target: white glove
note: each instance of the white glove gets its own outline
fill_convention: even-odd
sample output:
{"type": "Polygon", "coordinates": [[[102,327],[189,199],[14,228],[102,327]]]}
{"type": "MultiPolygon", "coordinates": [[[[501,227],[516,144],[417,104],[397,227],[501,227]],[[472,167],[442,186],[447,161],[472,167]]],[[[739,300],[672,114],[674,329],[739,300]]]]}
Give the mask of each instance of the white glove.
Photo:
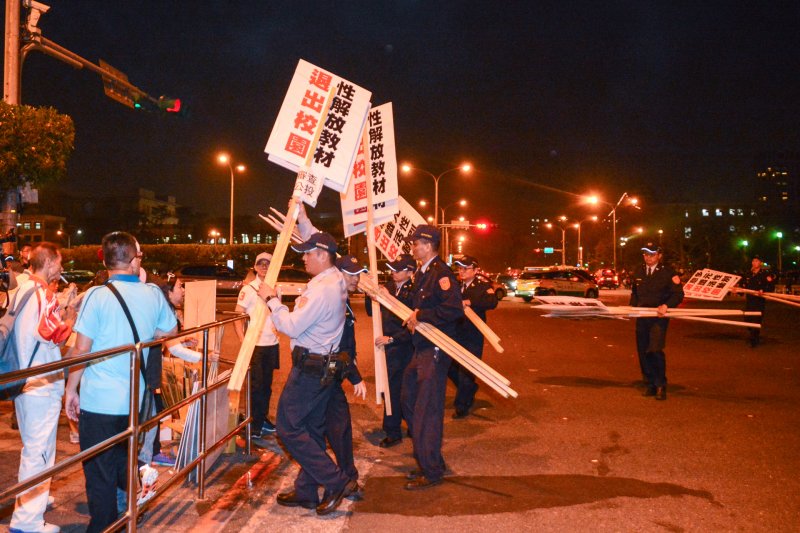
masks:
{"type": "Polygon", "coordinates": [[[169,348],[170,353],[175,356],[185,361],[192,363],[199,362],[203,355],[199,352],[191,349],[181,344],[177,344],[169,348]]]}

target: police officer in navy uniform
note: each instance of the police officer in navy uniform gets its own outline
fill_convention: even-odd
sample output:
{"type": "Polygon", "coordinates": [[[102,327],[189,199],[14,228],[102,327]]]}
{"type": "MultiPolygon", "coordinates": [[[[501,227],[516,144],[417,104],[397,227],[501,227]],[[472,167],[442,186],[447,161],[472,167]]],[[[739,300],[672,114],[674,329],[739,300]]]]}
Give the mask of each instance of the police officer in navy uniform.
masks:
{"type": "MultiPolygon", "coordinates": [[[[739,284],[743,288],[757,291],[761,294],[768,292],[774,292],[775,284],[775,277],[773,273],[768,270],[763,268],[763,263],[759,255],[753,255],[751,262],[751,269],[742,279],[739,284]]],[[[760,324],[763,322],[763,314],[765,310],[766,299],[758,295],[746,294],[745,311],[758,311],[762,313],[760,316],[746,316],[745,321],[760,324]]],[[[756,347],[760,342],[760,328],[748,328],[750,336],[749,341],[751,347],[756,347]]]]}
{"type": "Polygon", "coordinates": [[[336,374],[342,371],[343,363],[336,351],[341,341],[345,320],[346,287],[343,276],[335,266],[337,245],[333,237],[326,233],[315,233],[308,240],[292,248],[302,253],[306,271],[313,276],[302,295],[296,301],[292,312],[278,300],[276,290],[265,282],[260,285],[258,294],[267,301],[275,328],[291,338],[292,356],[292,367],[280,398],[276,417],[277,435],[301,468],[292,490],[278,495],[277,501],[280,505],[316,509],[317,515],[325,515],[334,511],[345,497],[357,492],[359,486],[326,454],[325,431],[325,418],[329,400],[334,389],[336,374]],[[324,487],[324,498],[319,502],[318,486],[324,487]]]}
{"type": "MultiPolygon", "coordinates": [[[[355,317],[348,297],[345,303],[345,324],[338,351],[347,353],[348,359],[347,363],[336,377],[326,413],[325,425],[327,438],[339,466],[348,478],[354,481],[358,479],[358,472],[354,464],[351,415],[348,402],[342,386],[342,382],[346,379],[353,385],[356,397],[366,398],[366,387],[356,363],[355,317]]],[[[356,292],[360,273],[368,271],[352,255],[346,255],[336,259],[336,266],[343,275],[348,293],[356,292]]]]}
{"type": "MultiPolygon", "coordinates": [[[[401,395],[404,372],[411,360],[414,350],[411,340],[411,334],[403,325],[401,320],[395,315],[387,310],[381,312],[383,335],[375,340],[376,346],[384,348],[385,352],[392,414],[387,416],[384,404],[383,429],[386,436],[378,443],[383,449],[402,443],[402,419],[410,426],[411,414],[404,411],[401,402],[401,395]]],[[[403,254],[394,261],[387,263],[387,267],[392,273],[392,278],[385,286],[388,293],[407,306],[412,308],[413,304],[411,299],[412,277],[417,266],[415,261],[411,255],[403,254]]],[[[370,299],[366,298],[367,312],[371,317],[372,308],[370,299]]]]}
{"type": "Polygon", "coordinates": [[[414,354],[404,374],[401,400],[404,412],[412,413],[410,428],[418,468],[408,474],[407,490],[425,489],[441,483],[445,472],[445,464],[441,453],[446,383],[450,357],[417,331],[416,326],[422,322],[431,324],[450,337],[454,337],[457,321],[464,315],[462,302],[457,280],[449,267],[437,254],[441,238],[439,230],[430,225],[419,225],[408,239],[412,244],[413,257],[421,264],[416,273],[411,295],[413,314],[403,323],[412,334],[414,354]]]}
{"type": "MultiPolygon", "coordinates": [[[[498,301],[490,282],[476,277],[478,262],[474,257],[465,256],[454,261],[459,270],[460,289],[464,307],[470,307],[482,321],[486,322],[486,312],[497,307],[498,301]]],[[[478,388],[474,375],[466,370],[457,362],[453,362],[448,373],[449,378],[456,386],[457,390],[454,402],[455,412],[452,418],[459,419],[467,417],[474,402],[474,398],[478,388]]],[[[484,337],[480,330],[466,317],[459,319],[455,340],[476,357],[481,359],[484,345],[484,337]]]]}
{"type": "Polygon", "coordinates": [[[658,317],[636,318],[636,342],[641,370],[646,386],[643,396],[654,396],[656,400],[666,400],[666,366],[664,350],[669,319],[665,317],[668,308],[677,306],[683,299],[684,294],[680,278],[672,268],[662,263],[662,248],[650,242],[642,249],[644,263],[634,270],[630,306],[656,308],[658,317]]]}

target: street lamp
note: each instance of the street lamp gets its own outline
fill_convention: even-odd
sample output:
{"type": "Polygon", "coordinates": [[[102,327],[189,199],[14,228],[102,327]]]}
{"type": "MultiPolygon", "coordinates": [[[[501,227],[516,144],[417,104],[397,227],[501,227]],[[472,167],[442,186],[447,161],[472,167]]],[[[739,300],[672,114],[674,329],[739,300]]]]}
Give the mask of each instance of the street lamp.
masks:
{"type": "Polygon", "coordinates": [[[246,168],[244,165],[240,164],[233,166],[230,156],[226,153],[220,153],[217,158],[218,162],[223,165],[228,165],[230,172],[230,212],[229,235],[229,245],[233,245],[234,212],[234,169],[240,173],[244,172],[246,168]]]}
{"type": "Polygon", "coordinates": [[[616,213],[617,209],[626,198],[628,199],[628,203],[638,209],[641,209],[638,205],[638,199],[634,197],[630,197],[627,192],[624,192],[616,204],[612,204],[599,199],[597,196],[592,196],[588,198],[589,203],[594,204],[601,203],[605,205],[612,206],[612,210],[609,214],[612,218],[613,255],[613,267],[616,272],[617,266],[617,249],[616,226],[617,222],[616,213]]]}
{"type": "MultiPolygon", "coordinates": [[[[561,230],[562,234],[561,243],[562,265],[563,267],[566,263],[565,242],[566,228],[559,224],[557,227],[561,230]]],[[[549,229],[551,229],[555,226],[553,223],[548,222],[545,226],[549,229]]],[[[561,221],[566,221],[566,216],[562,216],[557,219],[561,221]]]]}
{"type": "Polygon", "coordinates": [[[434,179],[435,184],[433,225],[438,227],[438,221],[439,207],[438,194],[439,180],[444,176],[452,172],[459,171],[466,173],[472,170],[472,168],[470,164],[465,163],[458,167],[446,170],[438,175],[435,175],[429,171],[420,168],[414,167],[408,164],[403,164],[401,168],[403,172],[408,173],[413,171],[417,171],[428,175],[434,179]]]}
{"type": "Polygon", "coordinates": [[[213,242],[214,245],[216,246],[218,238],[221,236],[220,232],[214,229],[213,229],[209,231],[209,236],[213,242]]]}
{"type": "Polygon", "coordinates": [[[596,214],[581,221],[574,223],[573,226],[577,229],[578,249],[578,262],[580,267],[583,267],[583,248],[581,245],[581,227],[582,223],[587,221],[591,221],[595,222],[598,218],[596,214]]]}
{"type": "Polygon", "coordinates": [[[776,234],[778,244],[777,267],[778,273],[782,273],[782,241],[783,233],[779,230],[776,234]]]}
{"type": "Polygon", "coordinates": [[[71,248],[71,238],[69,232],[66,232],[61,229],[60,229],[56,231],[56,233],[61,240],[65,234],[67,238],[67,249],[71,248]]]}

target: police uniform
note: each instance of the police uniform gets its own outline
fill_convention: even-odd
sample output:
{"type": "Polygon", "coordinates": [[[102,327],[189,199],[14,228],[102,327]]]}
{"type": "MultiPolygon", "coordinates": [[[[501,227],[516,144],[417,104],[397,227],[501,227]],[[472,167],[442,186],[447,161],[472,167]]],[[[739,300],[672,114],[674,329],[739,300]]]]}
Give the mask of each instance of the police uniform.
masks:
{"type": "MultiPolygon", "coordinates": [[[[439,483],[444,475],[445,465],[441,452],[446,382],[451,358],[416,330],[412,335],[414,354],[404,373],[401,397],[403,412],[413,413],[409,429],[413,440],[415,458],[419,466],[419,471],[430,484],[439,483]]],[[[417,321],[432,324],[452,339],[455,334],[457,320],[463,316],[463,307],[457,279],[447,264],[437,255],[416,271],[414,284],[411,293],[412,308],[417,311],[417,321]]],[[[421,230],[428,231],[438,236],[438,230],[426,225],[421,225],[410,239],[415,241],[421,230]]]]}
{"type": "MultiPolygon", "coordinates": [[[[761,267],[758,272],[749,271],[741,280],[740,285],[744,288],[756,291],[770,292],[774,292],[775,284],[775,278],[772,272],[761,267]]],[[[757,311],[763,313],[758,316],[745,316],[746,322],[761,324],[763,321],[763,314],[765,310],[766,299],[756,295],[746,294],[745,307],[745,311],[757,311]]],[[[749,343],[754,347],[760,343],[760,328],[748,328],[750,336],[749,343]]]]}
{"type": "MultiPolygon", "coordinates": [[[[389,395],[392,408],[392,414],[388,415],[384,404],[383,422],[382,428],[386,436],[381,442],[381,447],[388,447],[402,440],[402,420],[405,419],[409,428],[412,413],[404,411],[402,404],[401,396],[404,372],[411,360],[414,350],[411,340],[411,333],[402,325],[402,321],[394,314],[386,310],[382,310],[381,315],[383,334],[391,338],[391,342],[384,345],[389,387],[389,395]]],[[[399,301],[409,307],[413,307],[411,296],[413,283],[412,279],[408,279],[398,287],[394,280],[390,280],[385,286],[387,291],[399,301]]],[[[387,264],[388,268],[394,271],[408,270],[412,271],[416,269],[416,263],[410,255],[387,264]]],[[[365,302],[367,313],[371,317],[372,310],[371,301],[368,297],[365,302]]]]}
{"type": "MultiPolygon", "coordinates": [[[[328,370],[341,370],[341,364],[337,362],[335,350],[340,344],[344,327],[346,291],[342,274],[333,266],[313,277],[308,283],[303,295],[298,299],[292,312],[276,298],[271,298],[268,303],[276,329],[291,338],[293,364],[279,401],[276,421],[278,435],[286,448],[302,468],[295,481],[295,493],[279,496],[277,501],[283,505],[313,507],[318,503],[318,486],[323,486],[327,495],[335,494],[344,495],[353,482],[326,453],[325,432],[325,419],[328,402],[335,387],[333,376],[328,370]]],[[[328,234],[318,234],[327,236],[332,244],[328,245],[325,239],[314,236],[300,247],[292,246],[296,251],[305,252],[311,250],[301,247],[317,241],[336,251],[335,241],[328,234]]],[[[318,506],[317,514],[323,514],[318,506]]]]}
{"type": "MultiPolygon", "coordinates": [[[[660,399],[666,399],[666,366],[664,349],[669,318],[660,317],[636,318],[636,342],[641,371],[647,387],[645,396],[656,396],[660,399]]],[[[648,274],[646,265],[642,264],[634,271],[630,302],[630,306],[656,308],[663,304],[674,308],[683,300],[683,289],[678,274],[671,268],[659,262],[653,269],[652,273],[648,274]]]]}
{"type": "MultiPolygon", "coordinates": [[[[454,418],[463,418],[467,415],[474,402],[474,396],[478,389],[474,375],[463,368],[460,364],[453,362],[447,375],[457,388],[454,404],[456,411],[454,418]]],[[[498,301],[490,282],[474,277],[469,283],[461,282],[460,287],[462,300],[469,300],[471,308],[481,320],[486,321],[486,311],[497,308],[498,301]]],[[[456,336],[455,340],[478,358],[482,358],[484,343],[484,336],[468,318],[464,316],[458,320],[456,336]]],[[[460,260],[456,260],[455,264],[464,267],[477,267],[477,261],[473,258],[467,256],[460,260]]]]}

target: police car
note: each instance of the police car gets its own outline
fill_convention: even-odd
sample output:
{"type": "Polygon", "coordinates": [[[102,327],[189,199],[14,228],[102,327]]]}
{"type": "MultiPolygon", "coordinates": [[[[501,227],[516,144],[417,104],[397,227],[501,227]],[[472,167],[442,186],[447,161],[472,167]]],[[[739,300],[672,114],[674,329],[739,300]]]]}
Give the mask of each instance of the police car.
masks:
{"type": "Polygon", "coordinates": [[[556,295],[575,296],[591,298],[599,298],[599,289],[591,274],[582,269],[557,267],[546,267],[544,268],[527,268],[520,275],[517,281],[515,295],[521,297],[524,301],[529,302],[536,296],[552,296],[556,295]]]}

